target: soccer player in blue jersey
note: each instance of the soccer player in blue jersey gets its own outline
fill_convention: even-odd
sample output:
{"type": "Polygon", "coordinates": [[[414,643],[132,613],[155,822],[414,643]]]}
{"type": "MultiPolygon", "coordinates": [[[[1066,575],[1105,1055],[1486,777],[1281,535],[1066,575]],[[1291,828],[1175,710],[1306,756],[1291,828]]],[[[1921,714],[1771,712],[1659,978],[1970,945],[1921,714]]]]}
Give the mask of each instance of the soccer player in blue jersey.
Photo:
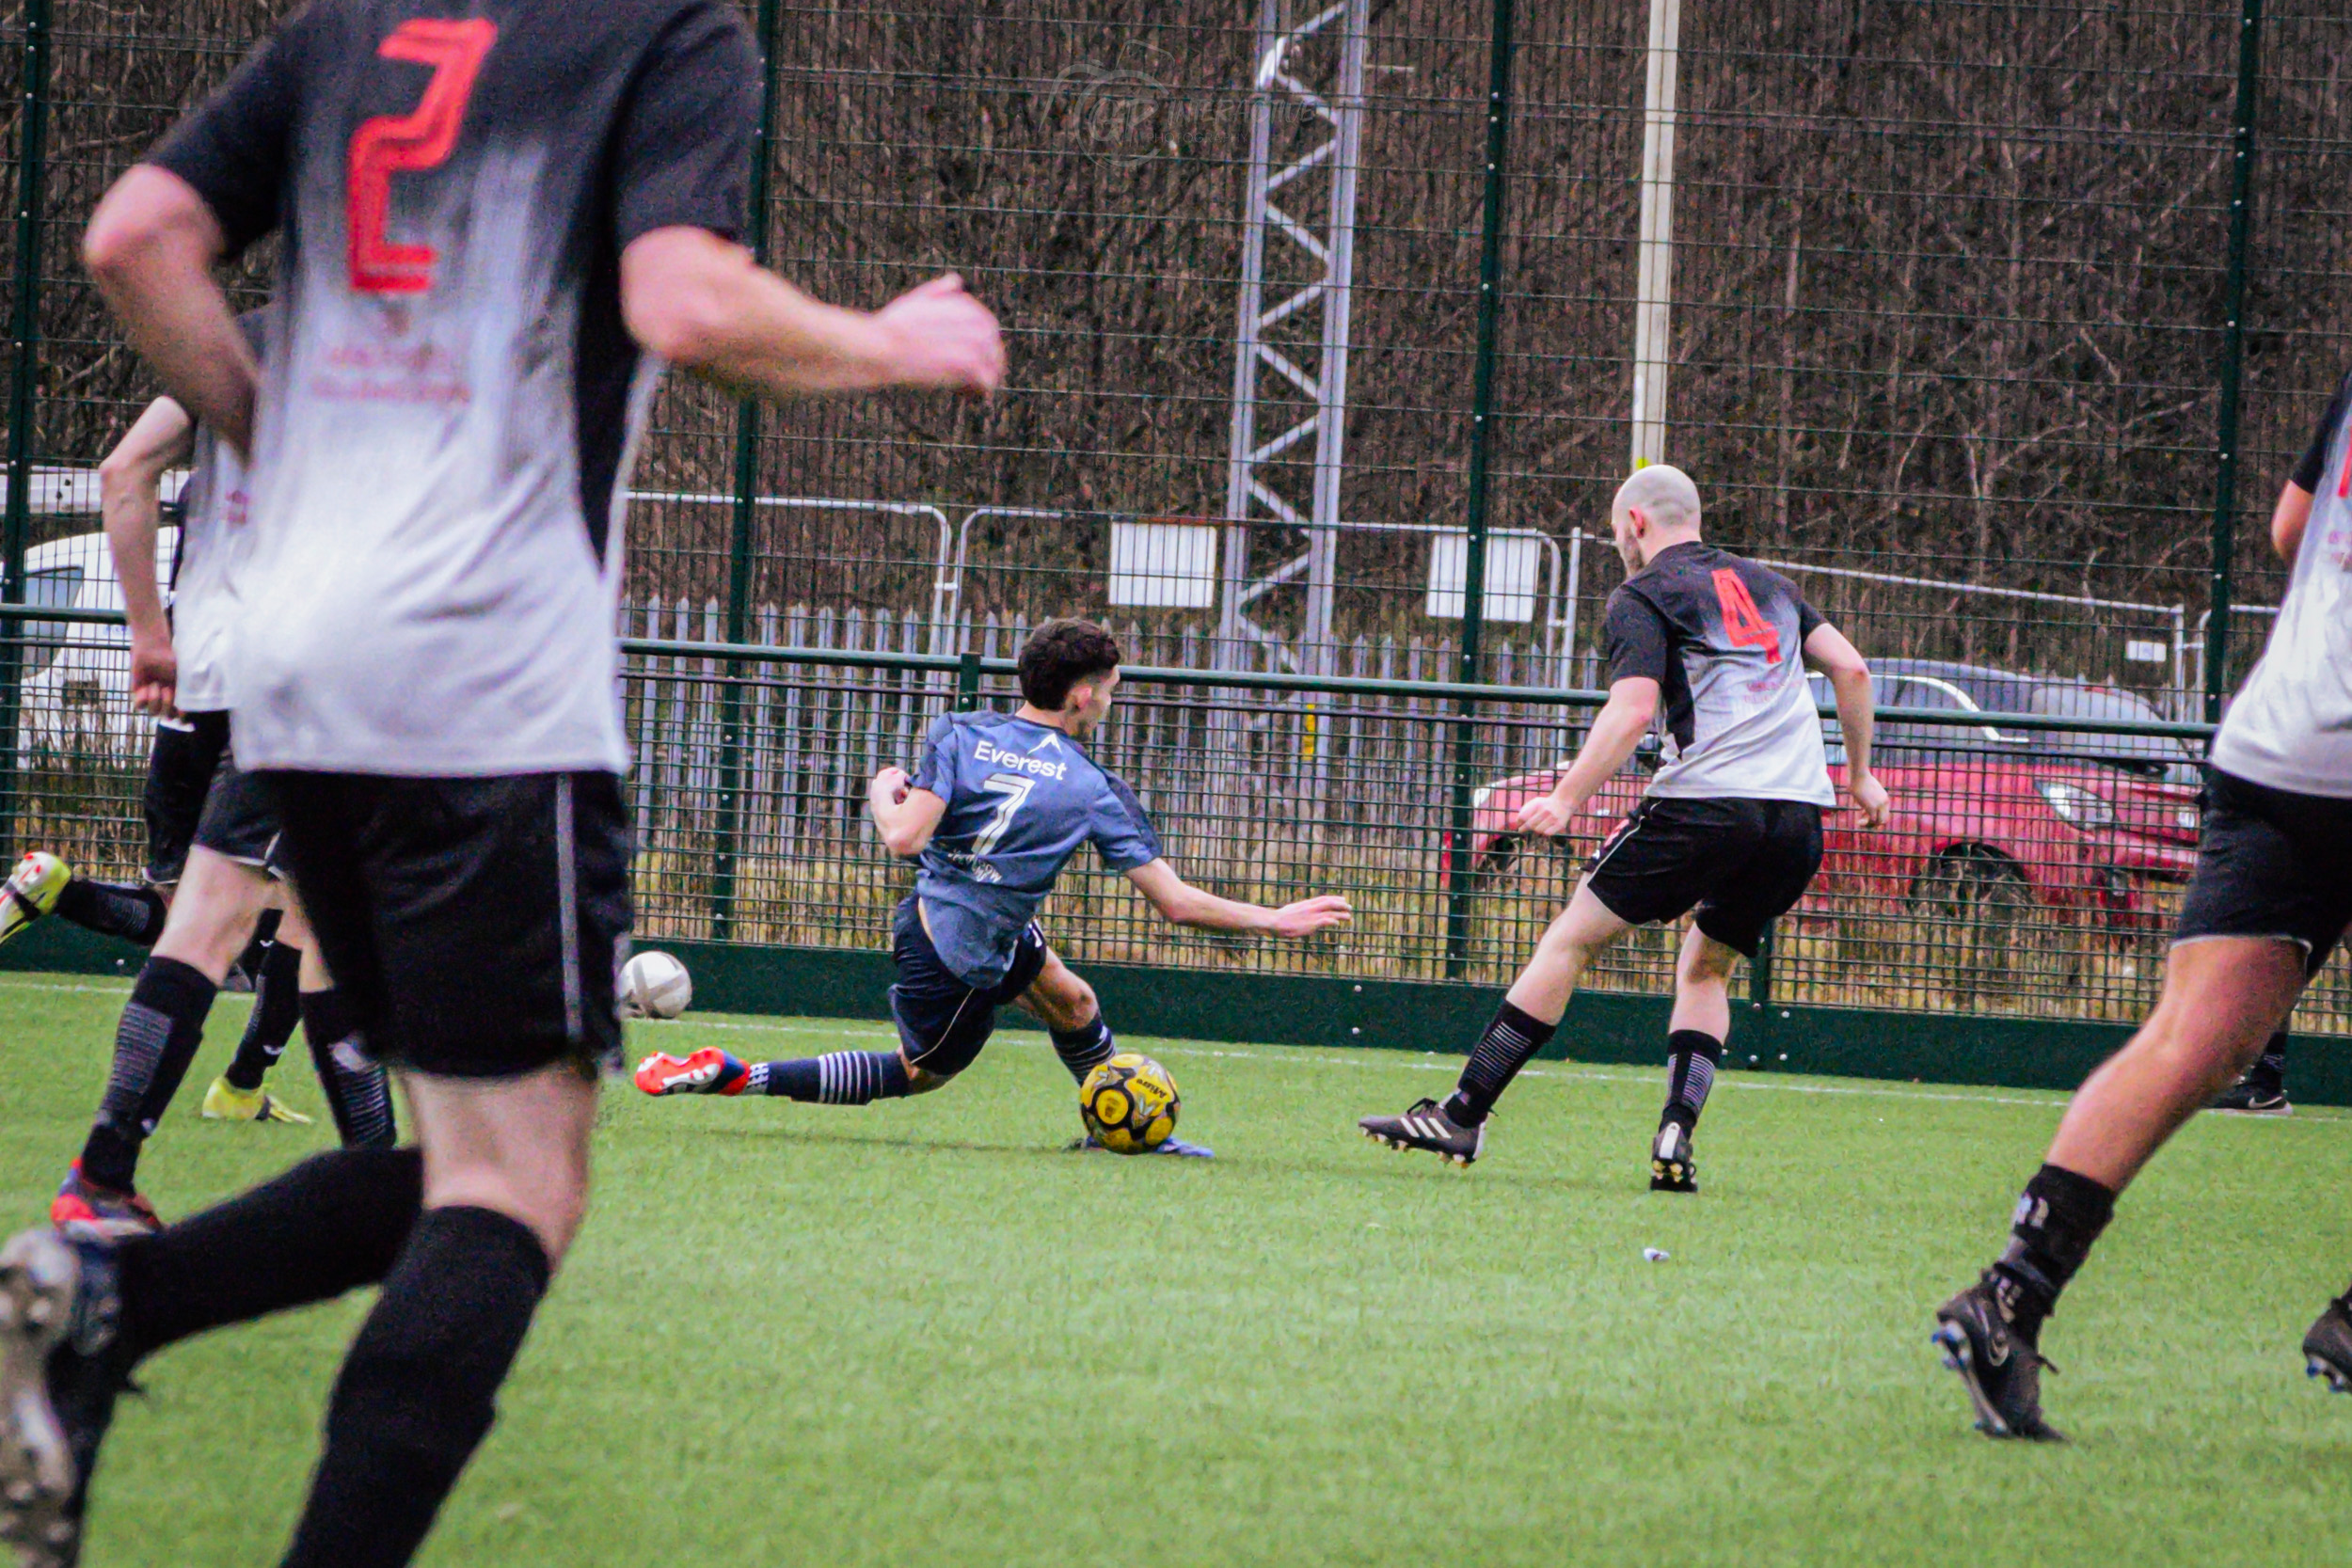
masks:
{"type": "MultiPolygon", "coordinates": [[[[1320,895],[1276,909],[1223,898],[1188,885],[1162,857],[1160,843],[1132,789],[1090,760],[1080,743],[1107,717],[1120,679],[1120,647],[1103,626],[1068,619],[1046,622],[1026,641],[1017,660],[1024,703],[1015,712],[951,713],[932,724],[917,773],[884,767],[869,784],[869,806],[890,852],[920,863],[915,887],[895,912],[892,1011],[901,1040],[898,1052],[842,1052],[799,1060],[747,1064],[713,1047],[681,1057],[657,1053],[639,1065],[634,1081],[648,1095],[762,1093],[829,1104],[860,1104],[934,1090],[969,1067],[991,1036],[997,1007],[1015,1002],[1048,1025],[1057,1055],[1076,1080],[1111,1057],[1115,1046],[1093,990],[1053,952],[1034,918],[1068,860],[1090,841],[1109,870],[1124,874],[1164,917],[1178,925],[1298,939],[1351,919],[1344,897],[1320,895]]],[[[1170,1139],[1158,1152],[1206,1156],[1209,1149],[1170,1139]]]]}

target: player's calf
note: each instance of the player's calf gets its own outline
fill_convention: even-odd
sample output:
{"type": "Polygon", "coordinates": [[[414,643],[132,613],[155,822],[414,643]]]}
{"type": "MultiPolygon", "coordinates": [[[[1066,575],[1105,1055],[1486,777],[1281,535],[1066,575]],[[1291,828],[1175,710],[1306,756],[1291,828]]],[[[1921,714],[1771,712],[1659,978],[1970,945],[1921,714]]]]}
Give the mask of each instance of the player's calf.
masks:
{"type": "Polygon", "coordinates": [[[1724,1048],[1723,1042],[1699,1030],[1678,1030],[1671,1034],[1667,1096],[1651,1150],[1651,1191],[1696,1193],[1696,1164],[1691,1143],[1709,1094],[1724,1048]]]}

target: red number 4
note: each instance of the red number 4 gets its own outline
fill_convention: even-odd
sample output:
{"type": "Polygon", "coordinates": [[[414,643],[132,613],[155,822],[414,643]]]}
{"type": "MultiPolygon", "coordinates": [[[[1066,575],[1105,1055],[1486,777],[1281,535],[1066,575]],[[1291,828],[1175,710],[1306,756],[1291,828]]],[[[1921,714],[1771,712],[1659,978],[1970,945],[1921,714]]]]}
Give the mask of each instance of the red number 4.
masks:
{"type": "Polygon", "coordinates": [[[1781,663],[1783,656],[1779,636],[1775,627],[1762,615],[1743,580],[1734,569],[1719,568],[1711,573],[1730,645],[1737,647],[1762,647],[1769,664],[1781,663]]]}
{"type": "Polygon", "coordinates": [[[447,160],[454,147],[482,62],[496,38],[496,24],[483,18],[460,21],[413,20],[401,23],[377,49],[381,57],[431,66],[435,70],[415,110],[408,114],[378,116],[362,122],[349,144],[346,198],[348,267],[351,288],[364,294],[410,294],[430,290],[437,254],[432,245],[391,243],[387,234],[392,176],[433,169],[447,160]]]}

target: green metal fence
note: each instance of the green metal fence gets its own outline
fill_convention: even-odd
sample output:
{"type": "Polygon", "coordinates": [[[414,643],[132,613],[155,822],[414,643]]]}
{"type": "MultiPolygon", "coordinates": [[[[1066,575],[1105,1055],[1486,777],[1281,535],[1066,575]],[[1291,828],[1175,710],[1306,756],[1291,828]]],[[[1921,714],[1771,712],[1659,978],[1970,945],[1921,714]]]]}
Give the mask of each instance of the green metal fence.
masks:
{"type": "MultiPolygon", "coordinates": [[[[1353,927],[1298,946],[1183,931],[1159,922],[1122,879],[1076,864],[1047,911],[1056,944],[1076,960],[1371,980],[1507,982],[1600,839],[1640,795],[1639,762],[1608,786],[1560,841],[1525,840],[1511,821],[1518,803],[1549,788],[1605,692],[1361,674],[1328,676],[1135,666],[1092,753],[1134,783],[1184,874],[1225,895],[1275,904],[1320,891],[1345,892],[1359,911],[1353,927]],[[1465,769],[1475,784],[1457,824],[1453,784],[1465,769]]],[[[1991,689],[1985,708],[1883,707],[1878,770],[1896,795],[1894,819],[1882,831],[1833,813],[1822,876],[1738,987],[1754,1003],[2116,1022],[2137,1019],[2153,1002],[2166,930],[2194,861],[2197,767],[2208,727],[2019,701],[1991,689]]],[[[1013,702],[1010,628],[989,654],[932,655],[906,645],[920,628],[879,623],[798,629],[797,644],[728,642],[687,617],[629,639],[624,698],[633,747],[641,935],[647,939],[874,949],[912,874],[883,851],[865,816],[865,782],[882,765],[915,766],[930,721],[952,708],[1013,702]]],[[[121,705],[119,617],[49,609],[0,614],[27,625],[21,833],[88,866],[127,871],[144,851],[135,805],[148,733],[121,705]]],[[[1593,990],[1657,993],[1670,983],[1675,932],[1650,927],[1606,954],[1588,983],[1593,990]]],[[[2301,1029],[2334,1034],[2352,1027],[2352,996],[2330,970],[2297,1014],[2301,1029]]],[[[1825,701],[1834,774],[1844,767],[1825,701]]]]}
{"type": "MultiPolygon", "coordinates": [[[[2163,909],[2178,893],[2192,732],[2258,652],[2280,581],[2262,523],[2345,359],[2348,20],[2308,0],[2067,5],[1892,0],[1439,5],[1434,0],[1096,0],[902,8],[759,0],[746,11],[771,62],[756,240],[772,265],[825,296],[870,306],[938,269],[961,270],[1008,325],[1012,378],[986,406],[895,398],[757,412],[674,379],[635,479],[627,633],[787,650],[752,663],[646,651],[630,676],[650,929],[731,941],[870,944],[898,879],[856,821],[856,780],[954,697],[958,657],[1000,659],[1047,614],[1097,614],[1159,671],[1104,742],[1204,877],[1242,890],[1342,885],[1368,912],[1327,950],[1246,950],[1152,928],[1118,887],[1087,882],[1057,903],[1057,935],[1079,954],[1222,967],[1330,966],[1428,980],[1504,974],[1564,885],[1565,860],[1507,842],[1497,803],[1574,744],[1618,564],[1607,540],[1606,498],[1638,456],[1677,462],[1698,476],[1718,540],[1780,564],[1876,659],[1901,721],[1908,794],[1939,820],[1917,856],[1852,847],[1778,940],[1765,982],[1776,995],[1887,1006],[2124,1018],[2146,1006],[2163,909]],[[2110,739],[2045,759],[2035,724],[2110,739]]],[[[10,341],[5,597],[65,600],[96,523],[90,468],[151,390],[72,263],[75,234],[95,196],[284,8],[226,0],[23,0],[0,9],[10,341]]],[[[127,790],[139,742],[98,669],[53,627],[0,648],[0,810],[13,844],[56,837],[108,867],[135,859],[127,790]]],[[[1603,983],[1659,983],[1663,942],[1644,938],[1603,983]]],[[[2332,990],[2304,1018],[2337,1028],[2332,990]]]]}

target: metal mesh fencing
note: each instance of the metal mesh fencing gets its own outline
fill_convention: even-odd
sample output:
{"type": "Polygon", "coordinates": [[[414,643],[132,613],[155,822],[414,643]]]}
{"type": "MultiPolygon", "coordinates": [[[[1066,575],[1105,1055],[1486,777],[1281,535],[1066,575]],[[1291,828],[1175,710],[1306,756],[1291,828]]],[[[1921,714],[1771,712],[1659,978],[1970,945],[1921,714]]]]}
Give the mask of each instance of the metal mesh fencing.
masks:
{"type": "MultiPolygon", "coordinates": [[[[1219,687],[1215,673],[1136,667],[1089,754],[1133,784],[1181,873],[1219,895],[1268,904],[1340,891],[1358,910],[1350,927],[1294,945],[1169,927],[1122,879],[1075,861],[1044,912],[1055,946],[1074,959],[1403,980],[1508,983],[1602,841],[1642,796],[1646,757],[1610,782],[1557,840],[1518,830],[1518,809],[1549,791],[1581,742],[1601,693],[1472,690],[1372,667],[1329,679],[1259,676],[1258,688],[1219,687]],[[1454,770],[1465,754],[1477,783],[1467,834],[1452,833],[1454,770]]],[[[2166,938],[2195,858],[2200,727],[2030,703],[2030,693],[1989,691],[1984,714],[1922,704],[1883,710],[1875,768],[1896,800],[1889,825],[1870,831],[1847,808],[1826,816],[1822,872],[1733,987],[1749,1000],[1954,1014],[2135,1021],[2153,1005],[2166,938]]],[[[714,610],[639,614],[622,692],[630,739],[642,937],[876,948],[913,872],[884,851],[866,816],[866,782],[882,765],[916,766],[930,723],[951,708],[1018,702],[1007,667],[1016,629],[1000,628],[998,652],[966,669],[920,650],[920,624],[858,620],[799,628],[800,641],[713,652],[714,610]]],[[[123,701],[127,658],[119,625],[34,621],[24,631],[17,834],[96,875],[134,878],[147,848],[137,800],[152,730],[123,701]]],[[[1589,989],[1655,992],[1669,987],[1679,927],[1633,930],[1587,976],[1589,989]]],[[[2352,991],[2337,966],[2306,995],[2297,1028],[2352,1033],[2352,991]]],[[[1842,745],[1823,714],[1833,775],[1843,781],[1842,745]]]]}
{"type": "MultiPolygon", "coordinates": [[[[1608,535],[1607,498],[1636,458],[1673,460],[1699,479],[1715,540],[1779,565],[1874,659],[1890,706],[1922,711],[1897,793],[1918,805],[1917,853],[1834,839],[1821,891],[1782,928],[1768,979],[1774,995],[1883,1006],[2125,1017],[2147,1004],[2161,912],[2179,887],[2179,733],[2249,667],[2282,581],[2262,525],[2344,362],[2347,20],[2310,0],[2058,5],[1896,0],[1439,5],[1434,0],[1051,0],[1018,8],[746,2],[769,57],[770,133],[755,233],[770,263],[822,296],[870,307],[938,270],[961,270],[1008,325],[1012,381],[986,405],[895,397],[755,411],[674,376],[635,473],[625,633],[865,657],[1009,657],[1024,627],[1062,612],[1104,618],[1146,666],[1301,677],[1281,689],[1143,684],[1104,741],[1192,865],[1237,889],[1338,884],[1368,911],[1329,950],[1244,949],[1156,927],[1118,886],[1073,883],[1061,931],[1078,955],[1498,979],[1526,948],[1575,857],[1507,842],[1496,804],[1573,748],[1583,708],[1488,703],[1468,725],[1440,696],[1318,689],[1327,678],[1595,688],[1606,596],[1624,578],[1608,535]],[[2106,751],[2054,760],[1993,714],[2100,725],[2106,751]]],[[[73,263],[78,229],[98,193],[289,8],[272,0],[17,0],[0,7],[7,290],[10,347],[5,597],[103,606],[93,467],[152,389],[73,263]]],[[[857,781],[956,696],[943,669],[646,659],[628,684],[651,928],[747,941],[868,942],[898,880],[857,819],[857,781]]],[[[0,647],[1,837],[68,844],[99,866],[135,864],[137,742],[96,647],[55,624],[0,647]]],[[[1601,984],[1663,981],[1656,934],[1620,950],[1601,984]]],[[[244,298],[266,284],[266,248],[238,277],[244,298]]]]}

